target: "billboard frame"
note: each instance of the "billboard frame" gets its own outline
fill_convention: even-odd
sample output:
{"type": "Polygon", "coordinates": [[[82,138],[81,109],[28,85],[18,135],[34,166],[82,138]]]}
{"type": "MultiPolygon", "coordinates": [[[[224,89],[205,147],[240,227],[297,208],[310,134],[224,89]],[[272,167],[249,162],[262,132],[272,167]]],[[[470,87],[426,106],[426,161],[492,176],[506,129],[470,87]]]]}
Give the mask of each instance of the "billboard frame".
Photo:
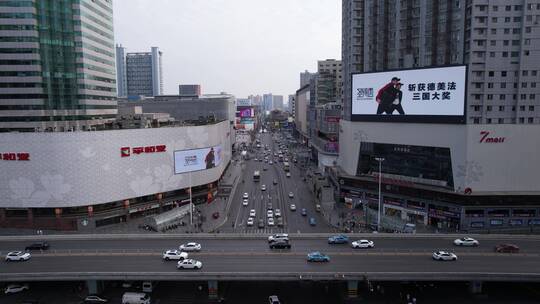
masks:
{"type": "Polygon", "coordinates": [[[364,72],[351,73],[351,75],[349,79],[351,91],[350,107],[351,111],[351,121],[358,122],[376,122],[419,123],[450,124],[467,124],[467,105],[468,83],[468,74],[469,72],[468,65],[464,64],[453,64],[449,65],[428,66],[400,69],[390,69],[382,71],[364,72]],[[465,83],[463,101],[464,102],[463,109],[463,115],[388,115],[366,114],[354,114],[352,111],[354,94],[353,89],[353,77],[356,75],[372,74],[384,72],[400,72],[414,70],[418,70],[438,68],[446,68],[448,67],[465,67],[465,83]]]}
{"type": "MultiPolygon", "coordinates": [[[[219,167],[219,165],[216,165],[215,167],[207,169],[202,169],[184,172],[180,173],[176,173],[176,160],[175,156],[176,152],[189,151],[194,150],[198,150],[214,148],[219,146],[223,146],[222,145],[221,143],[215,146],[211,146],[199,148],[186,149],[182,150],[173,150],[173,157],[174,175],[189,174],[189,173],[198,172],[202,171],[209,170],[219,167]]],[[[220,164],[221,166],[221,161],[220,164]]]]}

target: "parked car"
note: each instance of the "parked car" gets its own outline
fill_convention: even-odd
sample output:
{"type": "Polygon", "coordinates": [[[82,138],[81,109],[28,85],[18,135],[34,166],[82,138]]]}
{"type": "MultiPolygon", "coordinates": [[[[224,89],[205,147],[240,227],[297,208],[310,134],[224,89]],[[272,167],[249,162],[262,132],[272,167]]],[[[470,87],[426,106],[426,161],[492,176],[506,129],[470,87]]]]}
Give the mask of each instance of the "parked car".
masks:
{"type": "Polygon", "coordinates": [[[347,236],[343,235],[335,235],[328,238],[328,244],[344,244],[349,242],[349,240],[347,236]]]}
{"type": "Polygon", "coordinates": [[[316,222],[315,218],[311,217],[309,220],[309,224],[312,226],[316,226],[316,222]]]}
{"type": "Polygon", "coordinates": [[[443,261],[456,261],[458,256],[453,253],[445,251],[435,251],[432,256],[434,260],[443,261]]]}
{"type": "Polygon", "coordinates": [[[453,243],[457,246],[478,246],[479,244],[480,243],[476,240],[472,238],[468,237],[462,237],[464,238],[456,239],[453,243]]]}
{"type": "Polygon", "coordinates": [[[108,301],[108,299],[101,297],[97,295],[88,295],[83,301],[83,303],[87,304],[92,303],[107,303],[108,301]]]}
{"type": "Polygon", "coordinates": [[[188,253],[177,250],[166,250],[163,255],[163,259],[167,261],[170,260],[183,260],[188,258],[188,253]]]}
{"type": "Polygon", "coordinates": [[[329,256],[317,251],[316,252],[312,252],[307,255],[307,261],[310,262],[328,262],[330,261],[330,257],[329,256]]]}
{"type": "Polygon", "coordinates": [[[202,262],[196,260],[190,259],[184,259],[186,260],[179,261],[177,264],[177,268],[180,269],[201,269],[202,267],[202,262]]]}
{"type": "Polygon", "coordinates": [[[17,251],[13,251],[8,253],[5,258],[5,261],[26,261],[30,259],[31,258],[31,254],[28,252],[17,251]]]}
{"type": "Polygon", "coordinates": [[[500,244],[496,246],[495,247],[495,252],[500,253],[517,253],[519,252],[519,248],[517,245],[513,244],[508,244],[500,244]]]}
{"type": "Polygon", "coordinates": [[[180,245],[179,248],[182,251],[200,251],[202,247],[201,244],[193,242],[188,242],[190,243],[180,245]]]}
{"type": "Polygon", "coordinates": [[[7,286],[6,287],[4,291],[5,294],[9,294],[18,293],[29,289],[29,285],[27,284],[11,284],[7,286]]]}
{"type": "Polygon", "coordinates": [[[41,242],[37,242],[32,244],[25,247],[25,251],[34,250],[48,250],[49,248],[49,243],[45,241],[41,242]]]}
{"type": "Polygon", "coordinates": [[[353,241],[351,245],[352,245],[352,248],[372,248],[374,247],[374,243],[373,241],[365,240],[359,240],[357,241],[353,241]]]}

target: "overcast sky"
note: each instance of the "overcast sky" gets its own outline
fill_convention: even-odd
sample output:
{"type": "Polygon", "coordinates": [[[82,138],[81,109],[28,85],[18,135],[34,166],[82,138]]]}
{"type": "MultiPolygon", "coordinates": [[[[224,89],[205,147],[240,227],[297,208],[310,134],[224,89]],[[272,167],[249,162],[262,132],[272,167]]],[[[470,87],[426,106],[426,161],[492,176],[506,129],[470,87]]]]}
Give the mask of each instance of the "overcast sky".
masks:
{"type": "Polygon", "coordinates": [[[115,43],[125,46],[128,52],[149,51],[152,46],[158,46],[163,53],[165,94],[178,94],[177,84],[201,84],[203,93],[218,93],[224,91],[241,98],[254,94],[272,93],[280,95],[293,94],[299,87],[299,73],[305,70],[316,71],[316,61],[329,58],[341,59],[341,1],[337,0],[114,0],[115,43]]]}

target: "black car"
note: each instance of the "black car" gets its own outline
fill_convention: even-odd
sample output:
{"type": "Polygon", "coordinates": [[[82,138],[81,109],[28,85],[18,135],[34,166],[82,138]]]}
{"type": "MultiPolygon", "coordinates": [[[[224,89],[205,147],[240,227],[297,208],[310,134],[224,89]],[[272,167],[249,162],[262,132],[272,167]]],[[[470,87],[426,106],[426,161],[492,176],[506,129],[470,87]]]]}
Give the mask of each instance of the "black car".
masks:
{"type": "Polygon", "coordinates": [[[291,244],[287,241],[289,240],[282,239],[279,239],[269,244],[270,249],[289,249],[291,248],[291,244]]]}
{"type": "Polygon", "coordinates": [[[25,251],[34,250],[45,250],[49,249],[49,246],[48,242],[37,242],[25,247],[25,251]]]}

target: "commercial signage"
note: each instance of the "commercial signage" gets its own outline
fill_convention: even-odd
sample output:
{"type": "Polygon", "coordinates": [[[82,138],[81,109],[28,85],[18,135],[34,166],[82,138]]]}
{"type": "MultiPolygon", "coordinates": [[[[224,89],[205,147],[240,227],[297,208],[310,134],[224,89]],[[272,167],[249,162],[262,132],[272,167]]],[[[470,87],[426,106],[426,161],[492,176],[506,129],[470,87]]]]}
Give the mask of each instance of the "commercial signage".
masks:
{"type": "Polygon", "coordinates": [[[209,169],[219,166],[222,158],[222,150],[220,145],[212,147],[197,149],[174,151],[174,156],[175,174],[179,174],[189,172],[202,170],[209,169]]]}
{"type": "Polygon", "coordinates": [[[3,152],[5,153],[0,153],[0,160],[7,161],[29,161],[30,159],[30,153],[24,152],[3,152]]]}
{"type": "Polygon", "coordinates": [[[237,107],[237,117],[246,118],[250,118],[255,116],[253,107],[237,107]]]}
{"type": "Polygon", "coordinates": [[[354,74],[352,76],[352,119],[358,121],[405,122],[448,123],[465,123],[466,65],[457,66],[403,70],[395,71],[354,74]]]}
{"type": "Polygon", "coordinates": [[[479,142],[482,143],[502,143],[504,142],[506,138],[504,137],[496,137],[492,135],[490,131],[481,131],[480,134],[480,138],[479,142]]]}
{"type": "Polygon", "coordinates": [[[166,145],[158,145],[154,146],[150,146],[130,147],[122,147],[120,148],[121,152],[121,157],[129,157],[133,154],[134,155],[145,154],[160,153],[166,152],[166,145]]]}

